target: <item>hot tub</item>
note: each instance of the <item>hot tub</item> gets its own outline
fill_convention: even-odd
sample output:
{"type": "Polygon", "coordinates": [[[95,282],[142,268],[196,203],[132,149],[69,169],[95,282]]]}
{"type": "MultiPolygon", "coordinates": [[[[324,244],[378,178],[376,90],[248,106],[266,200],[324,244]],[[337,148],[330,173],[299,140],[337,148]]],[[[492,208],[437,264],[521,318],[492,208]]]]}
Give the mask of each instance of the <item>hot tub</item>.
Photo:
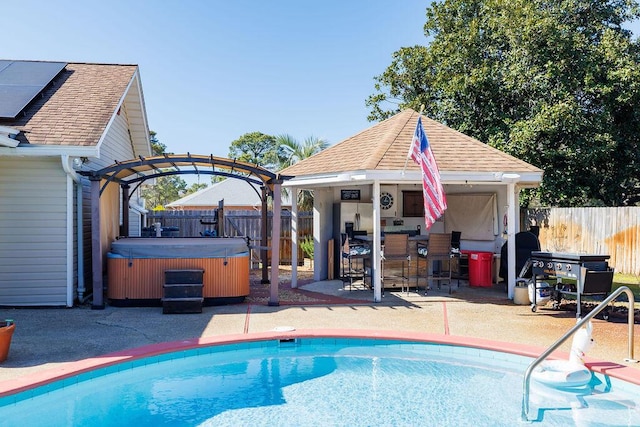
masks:
{"type": "Polygon", "coordinates": [[[203,270],[203,296],[205,305],[216,305],[242,302],[249,293],[250,252],[245,239],[241,238],[124,238],[112,242],[110,251],[107,255],[108,279],[107,297],[112,305],[121,306],[160,305],[163,294],[164,274],[166,270],[203,270]]]}

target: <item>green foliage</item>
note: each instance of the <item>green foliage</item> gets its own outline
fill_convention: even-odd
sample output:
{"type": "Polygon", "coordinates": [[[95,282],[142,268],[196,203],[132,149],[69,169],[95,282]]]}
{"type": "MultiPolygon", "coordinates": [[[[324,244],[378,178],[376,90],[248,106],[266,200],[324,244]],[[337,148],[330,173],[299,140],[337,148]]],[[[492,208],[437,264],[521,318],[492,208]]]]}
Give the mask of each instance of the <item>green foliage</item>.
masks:
{"type": "MultiPolygon", "coordinates": [[[[179,199],[184,196],[187,189],[187,184],[183,179],[176,175],[172,176],[167,176],[156,178],[154,184],[143,184],[141,188],[141,195],[145,200],[148,206],[152,206],[154,210],[163,210],[165,205],[179,199]]],[[[159,155],[165,152],[167,146],[158,140],[156,132],[150,130],[150,141],[154,155],[159,155]]]]}
{"type": "MultiPolygon", "coordinates": [[[[329,144],[326,140],[317,138],[312,136],[305,139],[302,144],[290,135],[278,135],[276,140],[278,159],[278,169],[281,170],[309,157],[327,148],[329,144]]],[[[308,190],[299,191],[297,203],[300,210],[311,210],[313,207],[313,193],[308,190]]]]}
{"type": "Polygon", "coordinates": [[[192,183],[192,185],[188,187],[182,197],[186,196],[187,195],[192,194],[203,189],[207,188],[207,184],[203,183],[192,183]]]}
{"type": "Polygon", "coordinates": [[[299,243],[302,250],[306,257],[310,259],[314,259],[314,241],[312,236],[306,236],[299,243]]]}
{"type": "Polygon", "coordinates": [[[426,46],[404,47],[394,53],[392,63],[376,80],[376,93],[368,98],[367,103],[371,108],[370,120],[384,119],[406,106],[419,110],[423,105],[425,115],[546,170],[541,189],[526,194],[529,199],[537,199],[544,204],[563,206],[611,206],[640,204],[640,112],[640,44],[620,25],[639,16],[635,0],[568,0],[560,2],[537,0],[445,0],[432,3],[426,11],[425,34],[431,42],[426,46]]]}
{"type": "Polygon", "coordinates": [[[326,140],[311,136],[306,139],[301,143],[290,135],[277,135],[276,140],[278,159],[278,163],[279,169],[283,169],[309,157],[327,148],[329,144],[326,140]]]}
{"type": "Polygon", "coordinates": [[[157,137],[157,133],[154,131],[150,131],[150,142],[152,150],[152,154],[154,155],[158,155],[163,154],[166,150],[166,145],[160,142],[157,137]]]}
{"type": "Polygon", "coordinates": [[[274,170],[278,166],[277,146],[275,137],[258,132],[251,132],[243,135],[238,139],[233,141],[229,149],[229,157],[237,160],[255,164],[270,170],[274,170]]]}
{"type": "Polygon", "coordinates": [[[616,290],[622,286],[627,286],[632,291],[636,303],[636,307],[638,307],[638,302],[640,302],[640,279],[638,276],[628,275],[624,275],[616,273],[613,280],[612,291],[616,290]]]}
{"type": "Polygon", "coordinates": [[[164,206],[184,196],[187,189],[187,184],[183,179],[176,175],[164,176],[155,179],[155,184],[145,184],[141,190],[141,194],[149,206],[164,206]]]}

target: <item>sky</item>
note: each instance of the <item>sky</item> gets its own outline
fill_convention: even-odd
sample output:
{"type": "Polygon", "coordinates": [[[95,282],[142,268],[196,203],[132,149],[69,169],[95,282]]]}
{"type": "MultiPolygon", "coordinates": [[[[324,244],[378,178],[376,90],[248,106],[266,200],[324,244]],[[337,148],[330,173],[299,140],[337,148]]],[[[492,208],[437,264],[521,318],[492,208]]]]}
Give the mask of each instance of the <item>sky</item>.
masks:
{"type": "MultiPolygon", "coordinates": [[[[202,154],[227,157],[231,142],[246,133],[258,131],[270,135],[288,134],[300,141],[312,136],[335,144],[373,125],[367,118],[370,110],[365,104],[367,97],[375,93],[375,79],[391,64],[393,52],[402,47],[426,43],[423,29],[430,0],[269,0],[21,0],[3,3],[2,8],[3,22],[0,37],[0,59],[133,64],[139,64],[149,127],[169,152],[202,154]]],[[[640,23],[636,22],[628,28],[640,35],[640,23]]]]}
{"type": "Polygon", "coordinates": [[[339,142],[372,125],[367,119],[366,97],[374,93],[374,76],[381,74],[391,62],[393,52],[401,47],[424,43],[425,2],[416,0],[325,0],[319,1],[287,0],[255,1],[243,0],[148,0],[87,0],[81,1],[21,0],[2,5],[3,27],[0,37],[0,59],[47,60],[69,62],[139,64],[149,127],[170,152],[205,154],[227,157],[231,142],[246,133],[256,131],[271,135],[288,134],[301,141],[311,136],[325,139],[331,144],[339,142]]]}

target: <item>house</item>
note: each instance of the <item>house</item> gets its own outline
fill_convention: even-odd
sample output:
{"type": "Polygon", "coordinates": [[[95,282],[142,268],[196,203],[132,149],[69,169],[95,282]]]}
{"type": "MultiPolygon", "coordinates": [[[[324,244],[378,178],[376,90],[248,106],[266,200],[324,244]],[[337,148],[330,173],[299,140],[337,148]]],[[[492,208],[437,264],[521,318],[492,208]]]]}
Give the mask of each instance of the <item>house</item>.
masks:
{"type": "Polygon", "coordinates": [[[168,204],[164,207],[167,209],[190,210],[203,210],[216,209],[219,205],[219,201],[224,201],[224,208],[232,210],[257,210],[261,209],[261,189],[255,184],[249,183],[233,179],[225,179],[168,204]]]}
{"type": "MultiPolygon", "coordinates": [[[[419,166],[407,158],[419,116],[414,110],[407,109],[317,154],[279,172],[284,176],[294,176],[282,185],[293,193],[300,190],[314,190],[314,279],[323,280],[330,276],[329,265],[331,256],[328,243],[345,230],[344,218],[337,212],[361,208],[349,223],[372,236],[373,269],[380,272],[381,232],[411,231],[423,235],[433,232],[462,231],[462,249],[499,253],[504,240],[509,240],[509,260],[515,259],[514,237],[518,227],[518,193],[520,189],[539,186],[544,171],[426,117],[422,117],[423,126],[438,165],[448,204],[445,214],[428,230],[424,229],[422,189],[422,177],[419,166]]],[[[508,296],[512,299],[515,285],[515,266],[510,262],[508,282],[508,296]]],[[[374,278],[374,301],[380,301],[381,293],[380,278],[377,274],[374,278]]],[[[295,259],[292,285],[296,286],[295,259]]]]}
{"type": "MultiPolygon", "coordinates": [[[[235,179],[224,179],[196,192],[170,203],[164,207],[168,209],[189,210],[204,210],[215,209],[219,206],[219,202],[224,201],[224,210],[261,210],[262,204],[262,199],[260,186],[256,184],[235,179]]],[[[282,201],[282,207],[288,207],[291,205],[290,196],[283,194],[282,201]]]]}
{"type": "MultiPolygon", "coordinates": [[[[91,225],[90,180],[79,175],[79,171],[98,170],[117,161],[151,155],[149,134],[139,69],[136,65],[0,60],[0,192],[0,306],[70,306],[89,297],[85,283],[91,280],[91,225]]],[[[100,198],[101,225],[105,238],[101,243],[104,247],[119,234],[121,193],[116,185],[106,189],[100,198]]],[[[129,229],[139,229],[143,212],[136,195],[132,193],[129,203],[129,229]]]]}

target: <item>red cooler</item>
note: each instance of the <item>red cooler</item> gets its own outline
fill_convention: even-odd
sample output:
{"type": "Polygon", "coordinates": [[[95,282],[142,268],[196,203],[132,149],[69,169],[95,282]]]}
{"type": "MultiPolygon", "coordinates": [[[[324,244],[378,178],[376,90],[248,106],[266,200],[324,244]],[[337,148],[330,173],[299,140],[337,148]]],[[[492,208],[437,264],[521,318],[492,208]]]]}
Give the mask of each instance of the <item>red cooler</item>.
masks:
{"type": "Polygon", "coordinates": [[[469,251],[468,255],[469,271],[469,286],[486,287],[492,287],[492,269],[493,253],[489,252],[477,252],[469,251]]]}

